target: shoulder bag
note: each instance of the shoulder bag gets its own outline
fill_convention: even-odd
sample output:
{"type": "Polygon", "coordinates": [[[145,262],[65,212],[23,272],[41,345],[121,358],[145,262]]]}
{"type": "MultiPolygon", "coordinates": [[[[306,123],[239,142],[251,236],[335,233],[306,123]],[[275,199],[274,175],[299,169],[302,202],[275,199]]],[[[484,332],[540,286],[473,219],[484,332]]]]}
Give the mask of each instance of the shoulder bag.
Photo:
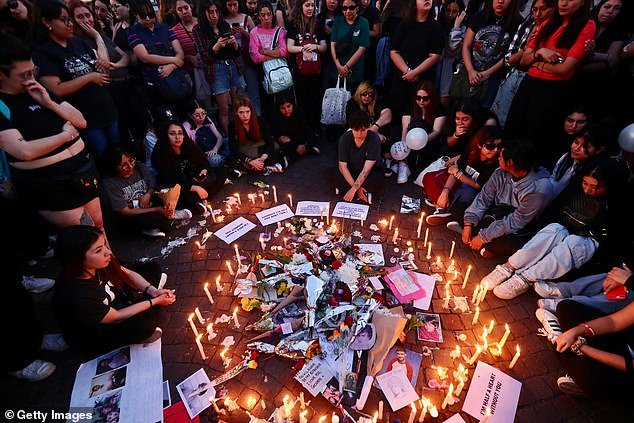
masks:
{"type": "Polygon", "coordinates": [[[328,125],[346,125],[346,105],[352,94],[346,89],[346,78],[343,78],[343,87],[340,87],[340,83],[341,77],[338,76],[336,87],[327,89],[325,91],[322,103],[321,123],[328,125]]]}
{"type": "MultiPolygon", "coordinates": [[[[263,63],[264,76],[263,85],[267,94],[274,94],[285,90],[293,86],[292,76],[287,62],[285,58],[275,58],[264,62],[263,63]]],[[[280,30],[282,29],[278,27],[275,32],[271,46],[272,51],[278,43],[280,30]]]]}

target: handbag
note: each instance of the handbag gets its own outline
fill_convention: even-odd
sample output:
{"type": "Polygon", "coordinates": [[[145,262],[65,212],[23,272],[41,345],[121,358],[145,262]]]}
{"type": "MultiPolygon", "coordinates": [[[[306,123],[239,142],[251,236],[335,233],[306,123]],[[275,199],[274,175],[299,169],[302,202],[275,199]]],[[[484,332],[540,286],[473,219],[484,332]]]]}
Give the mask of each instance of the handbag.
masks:
{"type": "Polygon", "coordinates": [[[340,87],[340,83],[341,77],[338,75],[336,87],[332,88],[326,89],[324,95],[322,103],[321,123],[328,125],[346,125],[346,105],[352,94],[346,89],[346,78],[343,78],[343,87],[340,87]]]}
{"type": "Polygon", "coordinates": [[[446,168],[445,164],[450,158],[446,156],[442,156],[430,164],[418,175],[414,181],[414,184],[423,187],[423,179],[427,173],[432,172],[438,171],[446,168]]]}
{"type": "MultiPolygon", "coordinates": [[[[296,64],[299,71],[300,75],[304,76],[320,74],[322,66],[321,59],[321,55],[317,52],[305,52],[301,52],[296,54],[296,64]]],[[[299,46],[302,46],[310,44],[314,42],[312,33],[310,36],[303,36],[299,46]]]]}
{"type": "MultiPolygon", "coordinates": [[[[264,77],[263,82],[264,89],[267,94],[274,94],[285,90],[293,86],[292,74],[291,73],[286,59],[282,58],[276,58],[263,62],[264,77]]],[[[270,49],[274,49],[278,42],[279,34],[282,29],[278,27],[275,32],[270,49]]]]}
{"type": "Polygon", "coordinates": [[[486,96],[488,92],[490,79],[478,85],[471,85],[469,81],[469,75],[464,65],[459,65],[457,71],[453,75],[449,90],[450,97],[455,98],[469,98],[478,101],[483,100],[486,96]]]}
{"type": "MultiPolygon", "coordinates": [[[[439,197],[449,177],[449,173],[447,168],[435,171],[426,173],[423,178],[422,182],[423,186],[423,190],[427,196],[433,203],[437,203],[439,197]]],[[[456,183],[450,192],[451,195],[455,190],[460,183],[456,183]]]]}

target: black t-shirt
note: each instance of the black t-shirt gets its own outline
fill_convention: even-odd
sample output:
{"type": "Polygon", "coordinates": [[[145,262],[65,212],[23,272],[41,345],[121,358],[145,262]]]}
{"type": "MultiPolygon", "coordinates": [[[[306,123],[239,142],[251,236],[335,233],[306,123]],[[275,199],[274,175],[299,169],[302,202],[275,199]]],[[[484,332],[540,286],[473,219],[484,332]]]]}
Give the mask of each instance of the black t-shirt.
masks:
{"type": "Polygon", "coordinates": [[[131,52],[132,50],[128,41],[127,29],[119,25],[116,29],[113,36],[113,42],[122,50],[126,52],[131,52]]]}
{"type": "MultiPolygon", "coordinates": [[[[413,69],[419,65],[432,54],[441,54],[444,47],[444,39],[441,27],[435,19],[422,22],[415,22],[411,24],[407,22],[401,22],[395,30],[391,40],[390,51],[398,51],[408,66],[413,69]]],[[[435,68],[434,67],[420,76],[420,79],[425,80],[433,78],[435,68]]]]}
{"type": "Polygon", "coordinates": [[[617,41],[626,41],[628,37],[627,31],[621,26],[617,24],[612,24],[607,26],[605,30],[599,34],[599,35],[596,39],[596,44],[595,51],[601,53],[607,53],[609,49],[612,42],[617,41]]]}
{"type": "MultiPolygon", "coordinates": [[[[356,147],[352,130],[346,132],[339,138],[338,151],[338,161],[347,163],[348,169],[354,177],[358,176],[367,160],[379,162],[381,155],[381,144],[378,135],[372,131],[368,131],[364,142],[360,147],[356,147]]],[[[378,167],[375,163],[373,170],[378,167]]]]}
{"type": "MultiPolygon", "coordinates": [[[[95,71],[93,64],[95,59],[91,50],[78,38],[73,38],[68,41],[66,49],[51,40],[47,40],[36,47],[33,56],[33,60],[40,69],[40,76],[58,76],[63,83],[95,71]]],[[[65,99],[79,110],[87,121],[87,129],[98,129],[110,124],[117,119],[117,110],[107,89],[94,83],[89,83],[72,94],[68,95],[65,99]]]]}
{"type": "MultiPolygon", "coordinates": [[[[367,112],[371,119],[374,124],[379,118],[382,111],[388,107],[383,104],[377,101],[374,110],[374,114],[371,114],[368,110],[367,112]]],[[[361,110],[361,108],[355,99],[351,98],[346,105],[346,116],[349,117],[355,112],[361,110]]]]}
{"type": "Polygon", "coordinates": [[[468,165],[469,148],[467,147],[463,152],[457,162],[458,168],[482,187],[489,179],[498,166],[497,160],[495,160],[491,163],[484,163],[480,162],[472,166],[468,165]]]}
{"type": "MultiPolygon", "coordinates": [[[[2,114],[0,114],[0,132],[9,129],[18,129],[26,142],[59,134],[62,130],[63,126],[66,121],[50,110],[42,106],[38,103],[27,93],[23,93],[15,95],[11,95],[4,93],[0,93],[0,99],[6,104],[10,111],[11,115],[9,120],[2,114]]],[[[74,139],[62,145],[43,157],[51,156],[63,150],[73,143],[74,139]]],[[[15,162],[20,161],[7,154],[9,162],[15,162]]],[[[53,97],[55,102],[58,98],[53,97]]]]}
{"type": "Polygon", "coordinates": [[[369,6],[365,8],[361,14],[361,16],[365,18],[368,22],[370,30],[371,31],[373,27],[380,19],[380,13],[375,7],[369,6]]]}
{"type": "Polygon", "coordinates": [[[502,25],[505,17],[498,17],[493,13],[485,21],[485,14],[480,11],[467,26],[475,33],[472,45],[471,54],[473,67],[477,71],[483,71],[489,68],[499,61],[507,50],[513,36],[518,27],[521,22],[517,18],[512,24],[508,32],[503,32],[502,25]]]}

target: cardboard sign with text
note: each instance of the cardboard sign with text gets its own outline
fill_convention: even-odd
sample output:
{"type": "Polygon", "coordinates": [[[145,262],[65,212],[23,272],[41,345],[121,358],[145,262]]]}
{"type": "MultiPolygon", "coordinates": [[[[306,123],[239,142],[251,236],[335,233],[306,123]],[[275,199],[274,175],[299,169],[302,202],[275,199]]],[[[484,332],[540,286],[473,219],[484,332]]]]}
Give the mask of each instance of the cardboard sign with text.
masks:
{"type": "Polygon", "coordinates": [[[462,410],[479,420],[483,418],[486,413],[486,408],[491,407],[491,415],[486,423],[500,423],[513,422],[515,417],[522,383],[486,363],[479,361],[475,370],[462,410]]]}

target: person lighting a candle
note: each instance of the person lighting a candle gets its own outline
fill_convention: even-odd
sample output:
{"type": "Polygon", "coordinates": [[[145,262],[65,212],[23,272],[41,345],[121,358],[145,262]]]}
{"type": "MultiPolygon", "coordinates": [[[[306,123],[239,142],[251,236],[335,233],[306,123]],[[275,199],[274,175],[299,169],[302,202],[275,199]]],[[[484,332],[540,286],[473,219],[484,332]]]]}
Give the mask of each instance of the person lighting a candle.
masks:
{"type": "Polygon", "coordinates": [[[383,176],[379,165],[381,156],[381,144],[377,134],[369,130],[371,123],[370,117],[364,111],[356,111],[348,118],[348,126],[352,129],[346,132],[340,137],[338,147],[338,169],[328,168],[323,173],[323,179],[334,188],[336,193],[342,192],[344,200],[350,202],[357,198],[366,203],[370,203],[367,194],[371,193],[375,196],[381,194],[384,185],[383,176]]]}

